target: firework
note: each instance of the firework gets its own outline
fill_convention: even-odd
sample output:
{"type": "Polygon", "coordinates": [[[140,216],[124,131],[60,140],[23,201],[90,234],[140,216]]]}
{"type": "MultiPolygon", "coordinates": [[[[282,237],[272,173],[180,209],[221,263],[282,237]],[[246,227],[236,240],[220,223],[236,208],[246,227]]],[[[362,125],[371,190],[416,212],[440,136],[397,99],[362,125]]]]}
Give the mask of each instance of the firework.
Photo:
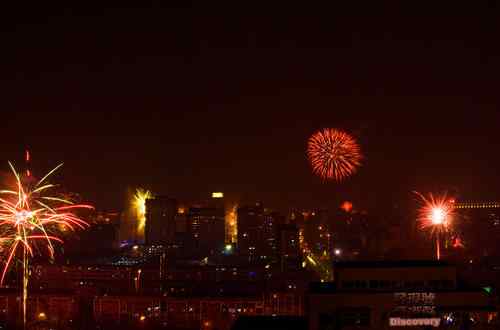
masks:
{"type": "Polygon", "coordinates": [[[418,219],[421,229],[430,229],[431,231],[447,229],[449,228],[453,220],[454,214],[454,209],[452,199],[448,198],[446,194],[436,197],[430,193],[427,197],[417,192],[415,192],[420,199],[421,205],[419,209],[418,219]]]}
{"type": "Polygon", "coordinates": [[[362,156],[359,145],[353,137],[345,132],[334,129],[328,128],[316,132],[309,138],[307,152],[308,157],[312,167],[313,173],[326,180],[332,180],[341,181],[345,179],[356,172],[361,163],[362,156]]]}
{"type": "Polygon", "coordinates": [[[236,243],[237,241],[237,210],[238,206],[239,205],[235,204],[231,207],[226,209],[225,214],[225,221],[226,239],[226,243],[236,243]]]}
{"type": "Polygon", "coordinates": [[[349,201],[344,201],[341,205],[340,207],[344,212],[349,213],[351,212],[353,208],[353,204],[349,201]]]}
{"type": "Polygon", "coordinates": [[[134,211],[137,222],[137,231],[139,236],[144,236],[144,231],[146,219],[146,200],[153,198],[153,194],[150,191],[139,188],[136,191],[132,201],[132,208],[134,211]]]}
{"type": "MultiPolygon", "coordinates": [[[[45,246],[50,256],[54,258],[54,243],[62,243],[61,231],[72,230],[86,227],[87,223],[78,217],[74,212],[80,209],[91,209],[89,205],[76,204],[56,194],[51,193],[57,185],[48,183],[49,177],[63,165],[58,165],[40,180],[36,181],[27,169],[25,176],[21,176],[16,170],[14,166],[9,162],[16,184],[14,188],[0,190],[0,242],[2,250],[5,254],[4,265],[0,281],[0,285],[4,284],[5,277],[14,260],[22,253],[23,273],[23,309],[24,325],[26,321],[27,286],[29,274],[28,261],[37,253],[41,253],[45,246]]],[[[25,159],[29,160],[28,152],[25,159]]]]}
{"type": "Polygon", "coordinates": [[[436,237],[436,258],[440,260],[440,233],[450,230],[454,215],[454,210],[453,199],[448,198],[446,194],[436,197],[430,193],[427,197],[417,192],[415,192],[420,199],[422,205],[419,209],[418,219],[421,230],[430,230],[436,237]]]}

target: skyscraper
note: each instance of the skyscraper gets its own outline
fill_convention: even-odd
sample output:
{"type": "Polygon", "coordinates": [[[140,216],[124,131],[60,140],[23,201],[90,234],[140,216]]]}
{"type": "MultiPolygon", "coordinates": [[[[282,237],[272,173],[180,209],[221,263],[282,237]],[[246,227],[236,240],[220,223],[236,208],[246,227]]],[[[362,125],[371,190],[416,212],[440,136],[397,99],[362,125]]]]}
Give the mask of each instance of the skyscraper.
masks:
{"type": "Polygon", "coordinates": [[[163,245],[165,246],[173,243],[176,229],[175,218],[177,211],[177,204],[175,200],[164,196],[160,196],[153,199],[148,199],[146,202],[146,213],[145,236],[146,245],[163,245]]]}
{"type": "Polygon", "coordinates": [[[276,256],[276,237],[277,233],[276,222],[277,214],[273,213],[269,213],[265,211],[261,203],[257,203],[252,206],[244,206],[239,208],[237,212],[238,242],[238,250],[240,255],[246,256],[251,260],[264,260],[272,258],[276,256]]]}
{"type": "Polygon", "coordinates": [[[299,269],[300,262],[301,258],[300,256],[299,239],[299,232],[298,227],[294,224],[279,224],[278,227],[277,245],[278,245],[281,262],[281,267],[282,271],[291,270],[295,270],[299,269]]]}
{"type": "Polygon", "coordinates": [[[194,254],[207,256],[216,254],[222,252],[225,241],[225,216],[223,208],[207,207],[191,207],[189,211],[187,219],[187,230],[190,242],[189,241],[189,246],[194,254]]]}
{"type": "Polygon", "coordinates": [[[256,247],[261,238],[261,233],[260,231],[264,222],[264,210],[262,204],[257,203],[253,206],[245,206],[238,208],[237,213],[238,221],[237,225],[238,229],[237,231],[238,235],[238,250],[240,255],[246,256],[250,259],[255,259],[257,254],[256,247]]]}

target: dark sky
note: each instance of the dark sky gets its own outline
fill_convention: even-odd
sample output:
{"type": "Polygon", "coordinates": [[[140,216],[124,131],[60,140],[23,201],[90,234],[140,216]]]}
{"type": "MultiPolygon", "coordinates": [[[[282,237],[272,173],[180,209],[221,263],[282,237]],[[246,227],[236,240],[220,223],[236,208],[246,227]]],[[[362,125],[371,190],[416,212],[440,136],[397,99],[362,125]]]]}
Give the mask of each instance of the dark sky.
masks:
{"type": "Polygon", "coordinates": [[[365,209],[400,202],[412,190],[453,192],[466,199],[499,199],[499,147],[500,57],[498,9],[491,4],[470,8],[442,5],[426,8],[403,6],[399,2],[331,7],[290,7],[286,5],[251,7],[201,5],[165,7],[174,1],[157,1],[140,8],[59,7],[45,4],[2,11],[0,66],[2,104],[0,169],[7,170],[7,159],[20,161],[24,148],[29,147],[34,155],[33,170],[41,174],[60,162],[66,162],[60,178],[68,189],[78,192],[101,208],[121,208],[127,187],[140,185],[182,199],[203,197],[211,191],[222,190],[238,199],[261,199],[269,206],[283,208],[291,204],[299,206],[332,206],[347,198],[365,209]],[[365,156],[364,165],[354,177],[342,184],[324,183],[311,174],[305,155],[306,140],[315,130],[325,127],[346,129],[359,139],[365,156]]]}

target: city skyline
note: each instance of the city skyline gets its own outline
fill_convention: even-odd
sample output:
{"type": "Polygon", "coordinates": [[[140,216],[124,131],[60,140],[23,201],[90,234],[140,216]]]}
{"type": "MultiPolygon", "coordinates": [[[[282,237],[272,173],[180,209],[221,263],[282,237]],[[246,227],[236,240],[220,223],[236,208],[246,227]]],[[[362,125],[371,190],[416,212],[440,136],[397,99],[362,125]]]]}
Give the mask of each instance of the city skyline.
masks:
{"type": "Polygon", "coordinates": [[[498,3],[434,3],[430,4],[386,1],[313,3],[233,3],[153,1],[134,4],[54,3],[14,3],[0,12],[2,115],[0,119],[0,265],[0,329],[47,330],[152,330],[331,329],[411,327],[421,328],[498,329],[500,324],[500,153],[500,110],[500,60],[498,3]]]}

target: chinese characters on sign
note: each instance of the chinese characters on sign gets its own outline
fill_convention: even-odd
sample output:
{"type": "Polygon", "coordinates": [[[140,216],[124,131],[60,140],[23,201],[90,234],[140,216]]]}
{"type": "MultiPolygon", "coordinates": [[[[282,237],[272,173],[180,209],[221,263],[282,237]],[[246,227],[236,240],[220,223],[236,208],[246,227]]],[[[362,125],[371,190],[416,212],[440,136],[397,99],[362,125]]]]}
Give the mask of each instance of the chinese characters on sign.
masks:
{"type": "Polygon", "coordinates": [[[435,299],[435,293],[406,293],[394,293],[395,302],[397,306],[394,311],[395,312],[405,314],[428,314],[435,315],[435,307],[434,303],[435,299]]]}
{"type": "Polygon", "coordinates": [[[400,293],[395,293],[394,298],[396,305],[395,309],[393,311],[392,315],[396,315],[400,317],[389,317],[389,326],[416,326],[429,325],[437,328],[440,324],[440,318],[436,317],[430,317],[436,315],[435,304],[435,293],[410,293],[402,292],[400,293]]]}

